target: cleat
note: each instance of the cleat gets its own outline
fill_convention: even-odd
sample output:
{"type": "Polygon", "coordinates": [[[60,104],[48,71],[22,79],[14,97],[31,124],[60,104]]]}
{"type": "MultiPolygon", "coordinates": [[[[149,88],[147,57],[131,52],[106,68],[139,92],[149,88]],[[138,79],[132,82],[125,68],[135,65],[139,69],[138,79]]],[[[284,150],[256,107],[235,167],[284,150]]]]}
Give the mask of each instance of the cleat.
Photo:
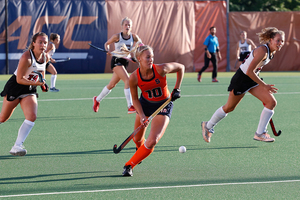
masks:
{"type": "Polygon", "coordinates": [[[50,91],[53,92],[59,92],[59,89],[58,89],[54,87],[50,88],[50,91]]]}
{"type": "Polygon", "coordinates": [[[125,176],[133,176],[132,168],[131,165],[127,165],[129,166],[124,166],[122,175],[125,176]]]}
{"type": "Polygon", "coordinates": [[[198,74],[197,78],[198,82],[199,82],[203,81],[201,80],[201,76],[198,72],[198,74]]]}
{"type": "Polygon", "coordinates": [[[27,153],[27,151],[23,145],[19,146],[14,145],[10,151],[8,152],[12,155],[17,156],[25,156],[27,153]]]}
{"type": "Polygon", "coordinates": [[[93,110],[94,112],[98,112],[99,108],[100,102],[99,102],[95,99],[98,97],[94,96],[93,99],[93,110]]]}
{"type": "Polygon", "coordinates": [[[128,114],[132,114],[137,112],[136,111],[133,105],[131,105],[128,109],[128,114]]]}
{"type": "Polygon", "coordinates": [[[210,129],[210,130],[206,128],[207,122],[201,122],[202,132],[203,139],[208,143],[210,142],[210,137],[211,139],[213,132],[214,134],[214,129],[210,129]]]}
{"type": "Polygon", "coordinates": [[[220,82],[215,78],[211,80],[213,81],[211,82],[220,82]]]}
{"type": "Polygon", "coordinates": [[[258,141],[269,142],[273,142],[276,140],[273,138],[271,138],[269,134],[268,135],[266,131],[265,133],[258,135],[260,134],[255,133],[254,137],[253,139],[258,141]]]}

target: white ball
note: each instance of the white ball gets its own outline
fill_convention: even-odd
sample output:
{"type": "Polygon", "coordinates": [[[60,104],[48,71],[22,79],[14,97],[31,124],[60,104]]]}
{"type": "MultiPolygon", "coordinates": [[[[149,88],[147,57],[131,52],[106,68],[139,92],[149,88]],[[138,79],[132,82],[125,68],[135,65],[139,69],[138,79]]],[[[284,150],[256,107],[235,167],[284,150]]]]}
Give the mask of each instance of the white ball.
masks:
{"type": "Polygon", "coordinates": [[[179,149],[180,154],[181,153],[185,153],[186,151],[186,147],[184,146],[180,146],[179,149]]]}

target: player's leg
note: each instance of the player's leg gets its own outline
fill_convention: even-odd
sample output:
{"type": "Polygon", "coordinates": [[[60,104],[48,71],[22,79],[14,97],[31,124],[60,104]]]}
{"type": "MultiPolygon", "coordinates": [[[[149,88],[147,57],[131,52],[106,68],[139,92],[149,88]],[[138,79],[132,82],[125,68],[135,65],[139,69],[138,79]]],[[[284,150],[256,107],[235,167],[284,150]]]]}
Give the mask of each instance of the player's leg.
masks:
{"type": "Polygon", "coordinates": [[[51,73],[51,84],[50,91],[54,92],[58,92],[60,90],[55,87],[56,86],[57,72],[54,66],[50,63],[47,68],[46,70],[50,73],[51,73]]]}
{"type": "Polygon", "coordinates": [[[132,157],[125,165],[126,166],[130,165],[133,168],[144,159],[150,155],[153,151],[155,146],[161,138],[163,135],[170,121],[168,116],[162,115],[158,115],[152,120],[151,125],[151,129],[148,137],[146,141],[136,152],[132,157]]]}
{"type": "Polygon", "coordinates": [[[19,129],[17,138],[15,143],[10,152],[12,155],[25,156],[27,152],[25,148],[24,150],[23,144],[25,140],[29,134],[35,123],[33,122],[36,120],[37,112],[37,102],[36,95],[29,95],[20,100],[20,104],[24,114],[25,118],[24,122],[23,123],[19,129]]]}
{"type": "Polygon", "coordinates": [[[202,130],[202,134],[203,138],[206,142],[210,142],[210,139],[212,135],[214,132],[213,128],[224,118],[226,117],[228,113],[233,111],[236,107],[240,101],[241,101],[245,94],[238,95],[234,95],[233,89],[232,91],[230,91],[228,99],[226,104],[217,109],[208,122],[205,122],[205,121],[201,123],[202,130]]]}
{"type": "Polygon", "coordinates": [[[268,135],[267,132],[267,126],[274,113],[274,108],[276,107],[277,103],[277,102],[274,96],[270,93],[265,91],[265,89],[261,86],[260,85],[256,87],[251,89],[249,92],[250,93],[257,98],[262,101],[265,105],[261,113],[261,114],[257,130],[256,131],[254,138],[256,140],[268,142],[272,142],[276,140],[275,139],[270,137],[269,133],[268,135]]]}
{"type": "MultiPolygon", "coordinates": [[[[141,128],[139,132],[137,133],[136,134],[133,138],[133,140],[136,145],[136,149],[137,149],[143,145],[144,145],[145,137],[146,128],[141,128]]],[[[140,122],[140,118],[138,114],[136,114],[134,129],[135,130],[139,127],[141,123],[140,122]]]]}
{"type": "Polygon", "coordinates": [[[130,114],[135,113],[135,109],[133,107],[132,99],[129,86],[129,77],[128,73],[125,68],[126,67],[122,66],[118,65],[119,66],[114,67],[113,71],[115,72],[124,83],[124,93],[126,98],[128,110],[128,114],[130,114]]]}
{"type": "Polygon", "coordinates": [[[102,90],[98,96],[94,96],[93,99],[93,108],[94,112],[98,112],[100,103],[111,91],[121,79],[119,77],[116,73],[113,72],[112,78],[111,79],[108,85],[105,86],[102,90]]]}
{"type": "Polygon", "coordinates": [[[15,109],[19,103],[21,101],[18,99],[13,100],[15,101],[7,101],[7,97],[6,95],[3,99],[2,107],[0,115],[0,123],[3,123],[7,121],[10,117],[15,109]]]}

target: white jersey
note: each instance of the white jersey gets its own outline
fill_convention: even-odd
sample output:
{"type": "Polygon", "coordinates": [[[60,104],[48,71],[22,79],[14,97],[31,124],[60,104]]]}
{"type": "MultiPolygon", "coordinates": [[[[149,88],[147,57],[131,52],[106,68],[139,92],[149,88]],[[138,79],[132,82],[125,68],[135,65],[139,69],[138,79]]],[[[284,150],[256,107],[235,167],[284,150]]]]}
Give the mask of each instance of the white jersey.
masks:
{"type": "MultiPolygon", "coordinates": [[[[134,41],[132,34],[130,34],[130,38],[129,39],[125,39],[122,37],[122,33],[120,33],[119,36],[119,41],[115,43],[115,51],[116,51],[120,52],[121,50],[122,45],[125,44],[128,50],[130,50],[133,45],[134,41]]],[[[131,55],[127,56],[130,57],[130,56],[131,55]]]]}
{"type": "MultiPolygon", "coordinates": [[[[44,53],[43,57],[44,55],[44,62],[42,63],[37,62],[31,49],[29,51],[31,56],[31,60],[32,64],[31,65],[27,70],[25,76],[29,81],[30,79],[31,81],[32,75],[36,76],[36,74],[32,72],[34,71],[38,71],[40,72],[45,71],[47,61],[46,63],[46,56],[44,53]]],[[[17,77],[17,72],[18,68],[17,68],[14,73],[17,77]]]]}
{"type": "MultiPolygon", "coordinates": [[[[253,49],[249,55],[240,66],[240,68],[243,72],[245,75],[247,71],[249,67],[249,66],[253,59],[254,58],[253,53],[254,50],[253,49]]],[[[256,72],[257,76],[263,67],[265,65],[269,63],[273,57],[270,57],[270,52],[269,48],[267,44],[262,45],[265,46],[267,49],[267,58],[260,63],[259,62],[259,66],[256,69],[255,74],[256,72]]]]}
{"type": "Polygon", "coordinates": [[[56,48],[53,42],[50,42],[51,45],[52,43],[53,49],[52,50],[48,52],[48,54],[52,59],[52,57],[56,50],[56,48]]]}
{"type": "Polygon", "coordinates": [[[242,45],[241,39],[239,42],[240,53],[249,52],[251,51],[251,45],[247,43],[247,40],[245,40],[245,41],[242,45]]]}

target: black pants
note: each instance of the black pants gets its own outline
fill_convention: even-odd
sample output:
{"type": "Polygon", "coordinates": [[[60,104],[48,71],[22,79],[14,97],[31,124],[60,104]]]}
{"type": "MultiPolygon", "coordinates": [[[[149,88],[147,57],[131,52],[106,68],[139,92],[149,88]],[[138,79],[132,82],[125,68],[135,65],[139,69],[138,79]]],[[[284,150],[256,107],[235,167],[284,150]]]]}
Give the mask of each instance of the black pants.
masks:
{"type": "Polygon", "coordinates": [[[201,75],[203,71],[204,72],[209,66],[209,61],[211,61],[213,65],[212,79],[216,78],[217,76],[217,67],[218,69],[217,63],[218,59],[217,61],[217,53],[209,53],[211,54],[211,58],[210,59],[208,58],[206,53],[204,53],[204,61],[205,63],[203,67],[198,73],[201,75]]]}

